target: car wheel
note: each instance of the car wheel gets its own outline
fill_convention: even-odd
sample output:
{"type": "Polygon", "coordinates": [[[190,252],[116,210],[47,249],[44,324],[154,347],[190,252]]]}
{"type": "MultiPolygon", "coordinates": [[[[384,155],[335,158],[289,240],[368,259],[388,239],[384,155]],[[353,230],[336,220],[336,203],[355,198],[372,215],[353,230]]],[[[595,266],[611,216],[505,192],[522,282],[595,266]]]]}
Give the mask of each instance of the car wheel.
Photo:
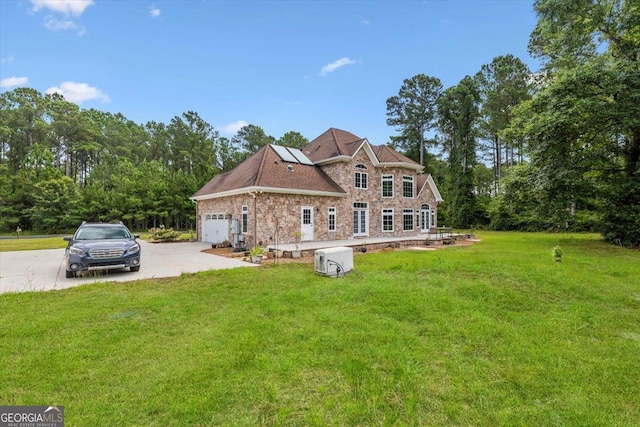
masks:
{"type": "Polygon", "coordinates": [[[132,272],[136,272],[140,270],[140,266],[135,266],[137,267],[130,267],[130,271],[132,272]]]}
{"type": "Polygon", "coordinates": [[[72,278],[76,277],[76,273],[71,271],[65,270],[65,274],[66,278],[72,278]]]}

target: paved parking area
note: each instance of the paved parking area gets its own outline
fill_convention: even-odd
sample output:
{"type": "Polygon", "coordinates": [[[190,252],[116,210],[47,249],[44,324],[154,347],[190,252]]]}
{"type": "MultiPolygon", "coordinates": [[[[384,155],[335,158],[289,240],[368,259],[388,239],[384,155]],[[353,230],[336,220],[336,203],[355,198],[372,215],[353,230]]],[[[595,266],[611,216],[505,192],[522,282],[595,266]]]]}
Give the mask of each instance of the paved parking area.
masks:
{"type": "Polygon", "coordinates": [[[151,278],[176,277],[182,274],[209,270],[242,267],[255,267],[256,265],[235,259],[204,253],[200,251],[210,248],[210,244],[199,242],[185,243],[159,243],[155,244],[140,240],[142,253],[141,271],[131,273],[128,269],[103,272],[101,277],[79,277],[69,279],[65,278],[64,249],[10,252],[0,252],[0,293],[58,290],[95,282],[116,281],[120,282],[151,278]]]}

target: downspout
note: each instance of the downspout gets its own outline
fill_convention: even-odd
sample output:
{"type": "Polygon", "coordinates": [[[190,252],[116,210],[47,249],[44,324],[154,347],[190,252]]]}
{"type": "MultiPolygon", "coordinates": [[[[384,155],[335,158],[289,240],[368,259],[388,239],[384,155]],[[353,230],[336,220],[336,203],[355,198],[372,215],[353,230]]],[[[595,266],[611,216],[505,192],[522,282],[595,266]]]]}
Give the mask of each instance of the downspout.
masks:
{"type": "Polygon", "coordinates": [[[249,189],[248,194],[252,196],[254,201],[254,237],[253,246],[257,246],[257,197],[254,191],[250,190],[249,189]]]}
{"type": "Polygon", "coordinates": [[[190,198],[191,202],[195,205],[195,223],[196,235],[197,241],[200,241],[200,234],[198,226],[199,217],[198,214],[198,206],[197,201],[192,198],[190,198]]]}

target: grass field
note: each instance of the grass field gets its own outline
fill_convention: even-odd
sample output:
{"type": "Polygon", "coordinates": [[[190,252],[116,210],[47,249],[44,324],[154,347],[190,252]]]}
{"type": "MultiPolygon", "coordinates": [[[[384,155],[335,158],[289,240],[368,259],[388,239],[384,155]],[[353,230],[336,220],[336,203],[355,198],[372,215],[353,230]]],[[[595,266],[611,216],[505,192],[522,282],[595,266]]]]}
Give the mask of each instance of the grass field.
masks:
{"type": "Polygon", "coordinates": [[[307,263],[202,273],[173,279],[89,285],[57,292],[0,295],[0,405],[63,405],[68,426],[350,425],[480,425],[485,426],[640,425],[640,252],[603,244],[596,235],[480,233],[481,243],[433,251],[403,251],[360,254],[355,258],[355,271],[340,279],[317,277],[307,263]],[[550,248],[561,245],[564,262],[554,263],[550,248]]]}
{"type": "MultiPolygon", "coordinates": [[[[48,249],[66,248],[67,244],[60,235],[55,237],[22,237],[18,239],[14,237],[10,238],[0,239],[0,252],[48,249]]],[[[191,233],[185,232],[180,235],[179,239],[188,239],[193,237],[191,233]]],[[[150,234],[146,233],[133,233],[135,234],[139,234],[141,239],[147,240],[150,234]]]]}
{"type": "Polygon", "coordinates": [[[48,249],[53,249],[64,248],[67,246],[67,242],[61,237],[35,237],[33,238],[22,238],[18,239],[14,238],[10,239],[0,239],[0,252],[48,249]]]}

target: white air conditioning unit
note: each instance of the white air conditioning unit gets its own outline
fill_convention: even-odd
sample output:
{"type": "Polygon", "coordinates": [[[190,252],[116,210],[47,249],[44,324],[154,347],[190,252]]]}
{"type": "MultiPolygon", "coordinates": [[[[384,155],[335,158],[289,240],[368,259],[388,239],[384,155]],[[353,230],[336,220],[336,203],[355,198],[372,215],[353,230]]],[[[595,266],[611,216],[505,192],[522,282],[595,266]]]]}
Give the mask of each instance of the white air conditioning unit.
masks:
{"type": "Polygon", "coordinates": [[[349,247],[336,247],[332,248],[315,250],[315,265],[316,273],[331,277],[338,277],[354,269],[353,258],[353,249],[349,247]]]}

